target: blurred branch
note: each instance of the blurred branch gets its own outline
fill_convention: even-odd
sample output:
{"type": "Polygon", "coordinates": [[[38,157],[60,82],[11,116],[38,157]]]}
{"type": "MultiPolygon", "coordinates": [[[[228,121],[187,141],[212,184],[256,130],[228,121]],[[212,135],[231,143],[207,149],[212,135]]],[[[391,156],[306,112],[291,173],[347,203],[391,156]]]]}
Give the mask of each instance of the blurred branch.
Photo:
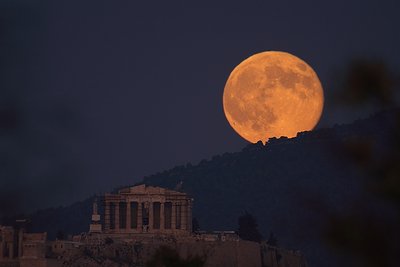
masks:
{"type": "Polygon", "coordinates": [[[338,95],[338,104],[348,106],[360,106],[366,104],[372,104],[382,109],[388,110],[389,116],[381,116],[381,125],[377,125],[373,131],[385,131],[386,140],[377,140],[373,133],[365,138],[355,137],[341,142],[340,152],[338,155],[347,159],[359,167],[365,178],[366,199],[358,199],[358,203],[348,203],[348,209],[334,212],[332,209],[324,214],[328,219],[324,235],[330,245],[335,249],[351,257],[354,261],[347,263],[351,266],[391,267],[400,266],[400,257],[398,253],[400,246],[400,131],[400,110],[395,108],[398,104],[396,100],[398,81],[395,74],[391,72],[383,61],[375,60],[355,60],[348,67],[341,83],[341,90],[338,95]]]}

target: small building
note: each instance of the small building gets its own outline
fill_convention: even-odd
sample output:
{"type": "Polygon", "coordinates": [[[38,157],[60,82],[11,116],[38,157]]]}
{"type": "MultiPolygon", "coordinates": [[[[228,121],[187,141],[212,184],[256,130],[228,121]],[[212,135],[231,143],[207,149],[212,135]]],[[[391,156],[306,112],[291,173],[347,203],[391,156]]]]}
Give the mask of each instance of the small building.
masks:
{"type": "Polygon", "coordinates": [[[18,248],[17,244],[18,240],[14,228],[10,226],[1,226],[0,224],[0,260],[13,259],[17,256],[18,248]]]}
{"type": "Polygon", "coordinates": [[[0,266],[36,267],[46,267],[47,262],[46,257],[46,245],[47,233],[26,233],[24,226],[26,222],[25,220],[17,220],[17,228],[10,226],[0,226],[0,266]]]}
{"type": "Polygon", "coordinates": [[[20,256],[20,267],[47,267],[46,252],[47,233],[23,233],[22,244],[22,253],[18,256],[20,256]]]}
{"type": "Polygon", "coordinates": [[[82,244],[79,242],[68,240],[54,240],[56,241],[49,242],[47,243],[51,246],[51,250],[52,254],[57,255],[61,255],[67,251],[72,250],[79,247],[82,244]]]}
{"type": "Polygon", "coordinates": [[[163,234],[186,235],[192,233],[192,204],[193,200],[188,196],[188,194],[159,187],[147,186],[143,184],[135,186],[121,189],[117,194],[106,193],[104,197],[105,216],[103,233],[108,234],[163,234]]]}

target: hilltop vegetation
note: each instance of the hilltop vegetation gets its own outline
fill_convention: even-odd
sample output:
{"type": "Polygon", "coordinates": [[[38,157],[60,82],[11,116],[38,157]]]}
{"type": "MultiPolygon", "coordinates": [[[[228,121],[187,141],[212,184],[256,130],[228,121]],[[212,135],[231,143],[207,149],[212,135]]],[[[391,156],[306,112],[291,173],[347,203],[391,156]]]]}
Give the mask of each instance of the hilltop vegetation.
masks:
{"type": "MultiPolygon", "coordinates": [[[[260,143],[248,145],[240,152],[222,154],[203,161],[196,165],[179,166],[144,178],[143,182],[148,185],[158,186],[185,191],[194,198],[194,215],[197,219],[202,230],[237,230],[237,218],[246,211],[252,214],[257,220],[261,232],[265,237],[272,231],[277,237],[281,246],[302,250],[311,266],[336,266],[331,254],[320,235],[324,230],[327,214],[333,210],[339,213],[356,200],[364,197],[364,173],[353,159],[354,153],[363,155],[363,148],[351,149],[353,141],[364,141],[377,157],[384,152],[390,142],[390,135],[397,123],[393,111],[386,111],[347,125],[336,125],[331,128],[301,133],[294,139],[281,138],[270,140],[265,146],[260,143]]],[[[87,231],[90,218],[92,198],[69,206],[39,211],[30,216],[32,231],[47,231],[50,237],[54,237],[60,230],[67,234],[74,234],[87,231]]]]}

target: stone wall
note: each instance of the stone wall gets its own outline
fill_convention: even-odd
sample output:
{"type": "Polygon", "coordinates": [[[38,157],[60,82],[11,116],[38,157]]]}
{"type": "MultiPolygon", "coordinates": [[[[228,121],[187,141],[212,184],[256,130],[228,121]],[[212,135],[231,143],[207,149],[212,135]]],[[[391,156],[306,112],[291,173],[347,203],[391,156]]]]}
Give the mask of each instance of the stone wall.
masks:
{"type": "Polygon", "coordinates": [[[177,251],[179,255],[183,260],[195,256],[199,256],[205,259],[205,267],[262,267],[261,262],[260,247],[258,243],[247,241],[199,241],[194,238],[187,238],[179,241],[172,237],[169,239],[158,239],[145,240],[145,239],[127,242],[120,240],[106,240],[101,244],[86,244],[77,249],[72,250],[62,256],[62,260],[66,266],[74,267],[79,266],[97,267],[102,266],[145,266],[145,263],[152,258],[157,249],[163,246],[167,246],[177,251]]]}
{"type": "Polygon", "coordinates": [[[47,267],[47,259],[43,258],[44,259],[20,259],[20,267],[47,267]]]}
{"type": "Polygon", "coordinates": [[[262,262],[264,266],[269,267],[284,267],[288,266],[293,267],[308,267],[305,257],[298,251],[288,250],[272,246],[262,242],[261,247],[262,262]]]}
{"type": "Polygon", "coordinates": [[[47,246],[53,250],[48,258],[37,258],[33,257],[16,259],[12,261],[0,261],[0,267],[78,267],[82,266],[93,267],[127,267],[131,266],[142,267],[153,257],[159,248],[168,247],[177,253],[181,259],[188,259],[198,256],[205,261],[204,267],[307,267],[306,260],[300,252],[270,246],[265,243],[260,244],[255,242],[241,240],[233,235],[214,234],[210,233],[183,237],[146,235],[126,236],[89,235],[82,238],[80,242],[62,241],[48,242],[47,246]],[[62,249],[57,249],[62,245],[62,249]]]}
{"type": "Polygon", "coordinates": [[[0,267],[20,267],[19,261],[18,260],[2,261],[0,259],[0,267]]]}

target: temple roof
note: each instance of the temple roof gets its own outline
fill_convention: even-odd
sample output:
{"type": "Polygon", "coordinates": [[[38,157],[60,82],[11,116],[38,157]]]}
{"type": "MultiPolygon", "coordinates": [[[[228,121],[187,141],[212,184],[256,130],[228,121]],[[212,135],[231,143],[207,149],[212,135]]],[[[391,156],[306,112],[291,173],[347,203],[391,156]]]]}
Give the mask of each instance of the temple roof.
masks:
{"type": "Polygon", "coordinates": [[[157,195],[164,194],[183,195],[188,195],[185,193],[181,192],[172,190],[165,188],[160,187],[148,186],[144,184],[124,188],[119,190],[119,194],[153,194],[157,195]]]}

